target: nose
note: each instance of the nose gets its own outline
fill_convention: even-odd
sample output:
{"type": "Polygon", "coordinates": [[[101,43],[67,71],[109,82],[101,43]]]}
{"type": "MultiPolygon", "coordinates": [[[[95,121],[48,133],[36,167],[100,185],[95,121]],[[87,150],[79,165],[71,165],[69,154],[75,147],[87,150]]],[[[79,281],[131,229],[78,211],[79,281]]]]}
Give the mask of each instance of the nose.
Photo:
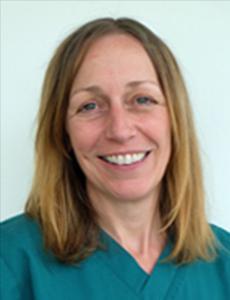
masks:
{"type": "Polygon", "coordinates": [[[122,106],[117,106],[112,108],[111,107],[110,115],[109,113],[106,129],[106,137],[111,140],[115,141],[119,143],[123,143],[128,141],[134,137],[136,133],[135,123],[132,117],[130,112],[122,106]]]}

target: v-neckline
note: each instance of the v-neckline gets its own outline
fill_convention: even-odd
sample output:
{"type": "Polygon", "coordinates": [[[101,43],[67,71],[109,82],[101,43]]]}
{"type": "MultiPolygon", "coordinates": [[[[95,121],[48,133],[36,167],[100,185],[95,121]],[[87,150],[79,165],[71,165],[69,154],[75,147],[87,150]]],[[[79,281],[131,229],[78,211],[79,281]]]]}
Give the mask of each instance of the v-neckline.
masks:
{"type": "Polygon", "coordinates": [[[110,268],[115,273],[117,277],[125,283],[137,294],[142,294],[147,296],[149,292],[152,297],[156,296],[156,299],[163,299],[168,292],[171,284],[174,279],[178,266],[172,262],[162,262],[170,253],[172,249],[172,243],[170,239],[168,239],[151,273],[145,272],[133,256],[116,241],[106,232],[103,230],[101,230],[100,237],[102,243],[105,247],[105,250],[100,250],[99,255],[110,268]]]}

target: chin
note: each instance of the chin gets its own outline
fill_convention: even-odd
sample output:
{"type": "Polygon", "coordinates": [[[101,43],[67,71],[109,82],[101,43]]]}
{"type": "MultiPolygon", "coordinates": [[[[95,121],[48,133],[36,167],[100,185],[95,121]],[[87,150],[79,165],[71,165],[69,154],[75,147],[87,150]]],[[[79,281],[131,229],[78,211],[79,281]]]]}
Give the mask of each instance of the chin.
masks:
{"type": "Polygon", "coordinates": [[[130,186],[126,186],[118,185],[120,186],[116,189],[113,188],[110,192],[111,195],[113,195],[113,198],[117,199],[119,201],[125,201],[130,202],[130,201],[134,202],[139,201],[143,201],[152,197],[155,198],[154,195],[158,192],[159,188],[157,187],[149,187],[145,185],[145,186],[142,184],[137,184],[133,185],[133,184],[130,186]]]}

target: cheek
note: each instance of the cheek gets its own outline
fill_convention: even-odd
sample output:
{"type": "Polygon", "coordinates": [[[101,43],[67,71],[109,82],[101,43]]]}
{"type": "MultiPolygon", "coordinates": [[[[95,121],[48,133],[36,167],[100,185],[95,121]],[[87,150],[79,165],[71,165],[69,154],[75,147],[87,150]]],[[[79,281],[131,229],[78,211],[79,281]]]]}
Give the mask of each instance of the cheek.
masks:
{"type": "Polygon", "coordinates": [[[169,115],[167,109],[163,109],[165,110],[160,111],[157,118],[156,119],[157,125],[159,129],[160,135],[165,139],[170,140],[171,132],[170,120],[169,115]]]}
{"type": "Polygon", "coordinates": [[[161,112],[154,113],[151,115],[147,116],[141,120],[140,119],[140,123],[143,129],[148,136],[157,142],[163,144],[167,143],[166,144],[170,143],[171,130],[170,125],[169,118],[167,113],[163,111],[163,112],[159,113],[161,112]]]}
{"type": "Polygon", "coordinates": [[[83,154],[85,153],[93,150],[99,138],[99,133],[96,126],[90,126],[87,124],[71,124],[71,126],[69,126],[69,135],[72,147],[73,147],[75,154],[83,154]]]}

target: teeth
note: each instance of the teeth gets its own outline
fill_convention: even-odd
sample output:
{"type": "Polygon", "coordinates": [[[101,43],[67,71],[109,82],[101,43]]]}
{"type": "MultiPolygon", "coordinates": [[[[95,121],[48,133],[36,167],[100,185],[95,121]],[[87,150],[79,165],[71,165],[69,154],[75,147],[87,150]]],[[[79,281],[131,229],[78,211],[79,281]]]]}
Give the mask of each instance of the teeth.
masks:
{"type": "Polygon", "coordinates": [[[112,163],[120,165],[129,165],[136,162],[140,161],[145,157],[146,153],[147,152],[140,152],[142,153],[129,154],[123,155],[119,155],[105,156],[102,158],[111,163],[112,163]]]}

